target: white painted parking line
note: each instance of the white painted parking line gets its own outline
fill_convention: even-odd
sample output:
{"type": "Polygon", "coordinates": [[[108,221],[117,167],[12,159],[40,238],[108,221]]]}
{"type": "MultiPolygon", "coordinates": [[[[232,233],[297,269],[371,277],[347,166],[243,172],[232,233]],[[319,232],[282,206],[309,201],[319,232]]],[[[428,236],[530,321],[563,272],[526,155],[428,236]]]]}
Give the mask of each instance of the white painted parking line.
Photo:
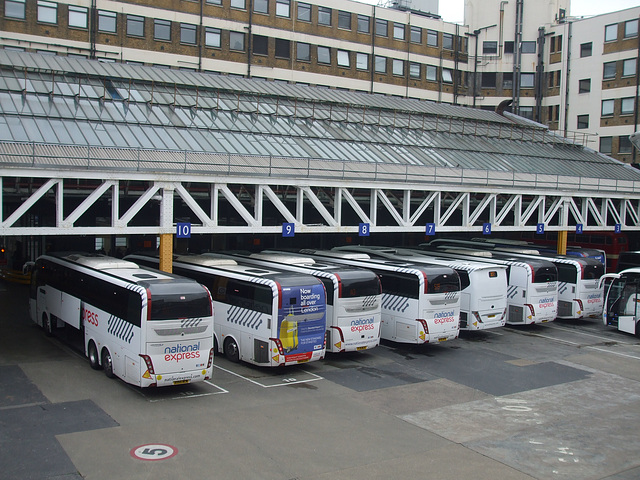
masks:
{"type": "Polygon", "coordinates": [[[588,346],[585,348],[588,348],[607,353],[615,355],[633,359],[640,360],[640,356],[631,355],[623,353],[605,349],[597,347],[588,346]]]}
{"type": "Polygon", "coordinates": [[[620,341],[616,338],[608,337],[604,337],[604,336],[587,333],[581,330],[562,327],[558,325],[549,325],[549,328],[560,330],[578,334],[585,336],[593,337],[599,339],[603,341],[614,341],[618,344],[630,346],[636,345],[631,343],[620,341]]]}
{"type": "Polygon", "coordinates": [[[314,377],[309,379],[299,380],[293,377],[284,378],[281,383],[266,385],[255,380],[246,377],[242,375],[232,371],[226,369],[216,365],[214,367],[232,375],[236,376],[240,378],[263,388],[267,388],[278,387],[297,384],[307,383],[323,379],[323,377],[307,371],[300,369],[307,375],[314,377]]]}
{"type": "Polygon", "coordinates": [[[173,397],[172,400],[184,399],[189,398],[194,398],[208,396],[223,394],[229,393],[230,392],[221,387],[206,380],[203,382],[217,389],[219,391],[215,392],[203,393],[195,394],[191,392],[185,392],[176,397],[173,397]]]}
{"type": "Polygon", "coordinates": [[[536,333],[530,334],[533,336],[549,339],[556,342],[561,343],[572,345],[582,345],[581,343],[573,342],[566,340],[550,336],[540,334],[536,333]]]}
{"type": "Polygon", "coordinates": [[[481,330],[484,332],[493,334],[499,336],[504,336],[504,333],[497,331],[499,328],[490,328],[492,329],[481,330]]]}

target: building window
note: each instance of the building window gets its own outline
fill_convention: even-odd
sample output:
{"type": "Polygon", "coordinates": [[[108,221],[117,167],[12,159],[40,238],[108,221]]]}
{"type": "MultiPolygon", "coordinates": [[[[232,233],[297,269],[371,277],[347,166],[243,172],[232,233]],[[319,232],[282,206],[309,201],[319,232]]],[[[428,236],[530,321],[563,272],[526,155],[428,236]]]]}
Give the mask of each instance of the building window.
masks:
{"type": "Polygon", "coordinates": [[[437,67],[432,65],[426,65],[426,80],[435,82],[438,80],[437,71],[437,67]]]}
{"type": "Polygon", "coordinates": [[[616,77],[616,62],[607,62],[603,64],[603,79],[611,79],[616,77]]]}
{"type": "Polygon", "coordinates": [[[70,6],[68,8],[68,23],[69,27],[85,29],[88,28],[88,8],[84,7],[70,6]]]}
{"type": "Polygon", "coordinates": [[[114,12],[99,10],[98,13],[98,30],[102,32],[112,33],[116,33],[117,25],[116,20],[117,14],[114,12]]]}
{"type": "Polygon", "coordinates": [[[580,80],[579,81],[579,93],[586,93],[590,92],[591,88],[591,79],[582,79],[580,80]]]}
{"type": "Polygon", "coordinates": [[[338,66],[349,68],[350,66],[350,59],[349,52],[344,50],[338,50],[337,53],[337,62],[338,66]]]}
{"type": "Polygon", "coordinates": [[[498,53],[497,50],[497,41],[484,41],[483,44],[483,54],[488,55],[494,55],[498,53]]]}
{"type": "Polygon", "coordinates": [[[604,154],[611,154],[612,152],[612,137],[601,137],[600,140],[600,144],[599,151],[604,154]]]}
{"type": "Polygon", "coordinates": [[[638,19],[627,21],[626,21],[624,25],[624,38],[628,38],[637,36],[638,34],[638,19]]]}
{"type": "Polygon", "coordinates": [[[392,74],[396,76],[404,76],[404,61],[399,59],[393,59],[392,62],[392,74]]]}
{"type": "Polygon", "coordinates": [[[216,28],[207,27],[205,31],[205,45],[208,47],[217,48],[221,48],[221,30],[216,28]]]}
{"type": "Polygon", "coordinates": [[[521,53],[526,54],[532,54],[536,53],[536,42],[534,41],[525,41],[521,42],[521,53]]]}
{"type": "Polygon", "coordinates": [[[533,118],[533,107],[529,106],[523,106],[519,107],[519,115],[522,117],[532,120],[533,118]]]}
{"type": "Polygon", "coordinates": [[[534,86],[535,78],[535,74],[531,73],[521,73],[520,78],[520,86],[523,88],[533,88],[534,86]]]}
{"type": "Polygon", "coordinates": [[[356,53],[356,68],[359,70],[368,70],[369,68],[368,62],[369,58],[369,55],[365,53],[356,53]]]}
{"type": "Polygon", "coordinates": [[[410,32],[410,40],[412,43],[421,44],[422,42],[422,29],[419,27],[412,26],[410,32]]]}
{"type": "Polygon", "coordinates": [[[447,68],[443,68],[442,71],[442,81],[445,83],[453,83],[453,79],[452,70],[447,68]]]}
{"type": "Polygon", "coordinates": [[[275,57],[277,58],[290,59],[291,53],[290,40],[275,38],[275,57]]]}
{"type": "Polygon", "coordinates": [[[298,42],[296,48],[296,59],[299,61],[310,62],[310,44],[306,43],[302,43],[298,42]]]}
{"type": "Polygon", "coordinates": [[[592,56],[592,42],[587,42],[589,43],[584,43],[580,45],[580,56],[581,58],[588,57],[592,56]]]}
{"type": "Polygon", "coordinates": [[[468,39],[466,39],[462,37],[458,37],[458,51],[462,53],[466,53],[467,51],[467,47],[468,39]]]}
{"type": "Polygon", "coordinates": [[[381,19],[376,19],[376,23],[375,32],[377,36],[387,37],[388,35],[388,24],[387,20],[381,19]]]}
{"type": "Polygon", "coordinates": [[[618,153],[621,154],[627,154],[632,153],[632,144],[629,138],[629,136],[620,136],[619,139],[619,144],[618,153]]]}
{"type": "Polygon", "coordinates": [[[154,40],[169,41],[171,40],[171,22],[166,20],[154,19],[154,40]]]}
{"type": "Polygon", "coordinates": [[[245,34],[241,32],[229,31],[229,46],[230,50],[245,52],[245,34]]]}
{"type": "Polygon", "coordinates": [[[230,0],[230,7],[232,8],[244,10],[246,9],[246,0],[230,0]]]}
{"type": "Polygon", "coordinates": [[[636,68],[637,58],[635,58],[631,59],[623,60],[623,71],[622,73],[623,77],[630,76],[634,76],[636,73],[636,68]]]}
{"type": "Polygon", "coordinates": [[[357,31],[360,33],[370,33],[370,17],[362,15],[358,15],[357,20],[357,31]]]}
{"type": "Polygon", "coordinates": [[[618,25],[616,24],[611,24],[613,25],[609,25],[605,26],[605,42],[609,42],[618,40],[617,39],[618,29],[618,25]]]}
{"type": "Polygon", "coordinates": [[[494,72],[483,72],[482,75],[481,80],[481,84],[482,88],[495,88],[496,86],[496,73],[494,72]]]}
{"type": "Polygon", "coordinates": [[[321,64],[331,64],[331,60],[330,49],[329,47],[319,46],[317,48],[317,62],[321,64]]]}
{"type": "Polygon", "coordinates": [[[385,73],[386,75],[387,67],[386,57],[380,56],[375,56],[375,62],[374,60],[375,66],[375,72],[378,73],[385,73]]]}
{"type": "Polygon", "coordinates": [[[197,36],[197,29],[196,25],[188,24],[180,24],[180,42],[184,44],[195,45],[197,36]]]}
{"type": "Polygon", "coordinates": [[[252,48],[253,54],[257,55],[261,55],[268,56],[268,37],[260,35],[253,35],[252,42],[252,48]]]}
{"type": "Polygon", "coordinates": [[[444,49],[453,50],[453,34],[443,33],[442,40],[443,38],[443,42],[442,46],[444,49]]]}
{"type": "Polygon", "coordinates": [[[411,78],[418,79],[421,77],[421,67],[420,63],[410,62],[409,67],[409,75],[411,78]]]}
{"type": "Polygon", "coordinates": [[[37,21],[43,23],[53,24],[57,24],[57,3],[50,2],[41,0],[38,0],[37,5],[37,21]]]}
{"type": "Polygon", "coordinates": [[[318,24],[320,25],[331,26],[331,16],[332,12],[331,8],[323,7],[319,6],[318,9],[318,24]]]}
{"type": "Polygon", "coordinates": [[[607,100],[602,100],[601,111],[601,116],[612,116],[614,113],[614,109],[615,103],[613,99],[609,99],[607,100]]]}
{"type": "Polygon", "coordinates": [[[404,41],[405,39],[405,26],[404,24],[394,23],[393,32],[393,37],[395,40],[399,40],[404,41]]]}
{"type": "Polygon", "coordinates": [[[515,45],[514,41],[505,41],[504,46],[504,53],[507,54],[513,54],[515,50],[513,49],[515,48],[514,45],[515,45]]]}
{"type": "Polygon", "coordinates": [[[512,89],[513,87],[513,72],[504,72],[503,74],[502,87],[504,89],[512,89]]]}
{"type": "Polygon", "coordinates": [[[25,19],[25,0],[5,0],[5,17],[10,18],[21,19],[25,19]]]}
{"type": "Polygon", "coordinates": [[[301,21],[310,22],[311,20],[311,5],[306,3],[298,3],[297,10],[297,19],[301,21]]]}
{"type": "Polygon", "coordinates": [[[208,4],[217,5],[222,5],[222,0],[206,0],[207,5],[208,4]]]}
{"type": "Polygon", "coordinates": [[[585,129],[589,128],[589,115],[578,115],[577,118],[577,129],[585,129]]]}
{"type": "Polygon", "coordinates": [[[144,24],[145,20],[144,17],[133,15],[127,15],[126,20],[126,27],[127,31],[126,32],[128,36],[144,37],[144,24]]]}
{"type": "Polygon", "coordinates": [[[622,98],[621,101],[621,114],[624,115],[632,114],[634,113],[634,109],[635,99],[632,97],[628,97],[626,98],[622,98]]]}
{"type": "Polygon", "coordinates": [[[290,12],[290,0],[276,0],[276,16],[280,17],[289,18],[291,13],[290,12]]]}
{"type": "Polygon", "coordinates": [[[427,30],[427,45],[430,46],[437,47],[438,45],[438,32],[433,30],[427,30]]]}
{"type": "Polygon", "coordinates": [[[267,14],[269,13],[269,0],[253,0],[253,12],[267,14]]]}
{"type": "Polygon", "coordinates": [[[351,12],[343,11],[339,11],[338,14],[338,28],[347,30],[351,30],[351,12]]]}

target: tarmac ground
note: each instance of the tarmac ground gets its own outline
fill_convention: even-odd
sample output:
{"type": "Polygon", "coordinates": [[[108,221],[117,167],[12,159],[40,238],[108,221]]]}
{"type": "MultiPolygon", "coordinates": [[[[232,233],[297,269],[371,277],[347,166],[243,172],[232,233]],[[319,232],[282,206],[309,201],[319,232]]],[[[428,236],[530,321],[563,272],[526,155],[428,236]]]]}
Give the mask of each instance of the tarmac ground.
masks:
{"type": "Polygon", "coordinates": [[[640,478],[640,340],[604,326],[599,319],[560,321],[521,328],[509,327],[483,332],[464,332],[459,339],[438,345],[411,346],[388,343],[366,352],[330,355],[323,361],[296,367],[266,369],[215,358],[214,378],[206,383],[142,390],[91,369],[88,360],[68,342],[62,331],[50,339],[27,317],[27,286],[0,283],[0,478],[4,480],[50,479],[61,480],[172,480],[177,478],[307,480],[404,478],[502,480],[549,479],[633,480],[640,478]]]}

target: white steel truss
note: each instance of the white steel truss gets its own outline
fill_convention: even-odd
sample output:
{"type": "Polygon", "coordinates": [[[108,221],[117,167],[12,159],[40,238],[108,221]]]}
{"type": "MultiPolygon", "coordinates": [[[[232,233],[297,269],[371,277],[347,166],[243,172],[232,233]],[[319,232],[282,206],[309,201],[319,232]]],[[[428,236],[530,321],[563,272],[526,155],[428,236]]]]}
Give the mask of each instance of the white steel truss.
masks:
{"type": "Polygon", "coordinates": [[[324,179],[233,177],[74,171],[57,172],[52,178],[49,170],[3,169],[1,173],[0,236],[44,235],[89,235],[166,234],[175,232],[177,222],[189,221],[192,234],[241,233],[280,234],[284,223],[294,223],[296,233],[357,233],[361,223],[369,224],[369,232],[424,232],[427,224],[433,224],[436,232],[480,232],[488,222],[493,231],[511,231],[534,230],[541,223],[546,231],[575,229],[578,224],[585,230],[614,230],[617,224],[624,230],[640,230],[640,195],[631,193],[591,192],[574,192],[452,185],[343,181],[324,179]]]}

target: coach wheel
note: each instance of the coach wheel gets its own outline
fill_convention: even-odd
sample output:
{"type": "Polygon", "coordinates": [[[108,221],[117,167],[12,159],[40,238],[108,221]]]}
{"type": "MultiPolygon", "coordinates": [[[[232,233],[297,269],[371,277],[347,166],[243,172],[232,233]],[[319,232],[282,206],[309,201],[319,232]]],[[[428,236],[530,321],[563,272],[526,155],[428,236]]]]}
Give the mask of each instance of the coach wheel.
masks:
{"type": "Polygon", "coordinates": [[[50,317],[45,314],[43,314],[43,327],[45,334],[45,335],[49,337],[53,335],[52,326],[51,322],[50,317]]]}
{"type": "Polygon", "coordinates": [[[635,336],[638,338],[640,338],[640,322],[638,322],[636,323],[635,332],[635,336]]]}
{"type": "Polygon", "coordinates": [[[214,356],[218,355],[219,351],[219,347],[218,344],[217,337],[214,336],[214,356]]]}
{"type": "Polygon", "coordinates": [[[228,337],[224,342],[224,351],[225,355],[230,361],[235,362],[239,362],[239,351],[238,346],[236,342],[232,337],[228,337]]]}
{"type": "Polygon", "coordinates": [[[105,348],[102,353],[102,366],[104,369],[105,374],[108,378],[112,378],[114,377],[113,368],[112,358],[109,351],[105,348]]]}
{"type": "Polygon", "coordinates": [[[88,347],[88,356],[90,361],[90,365],[92,369],[99,370],[101,367],[99,357],[95,343],[91,340],[88,347]]]}

